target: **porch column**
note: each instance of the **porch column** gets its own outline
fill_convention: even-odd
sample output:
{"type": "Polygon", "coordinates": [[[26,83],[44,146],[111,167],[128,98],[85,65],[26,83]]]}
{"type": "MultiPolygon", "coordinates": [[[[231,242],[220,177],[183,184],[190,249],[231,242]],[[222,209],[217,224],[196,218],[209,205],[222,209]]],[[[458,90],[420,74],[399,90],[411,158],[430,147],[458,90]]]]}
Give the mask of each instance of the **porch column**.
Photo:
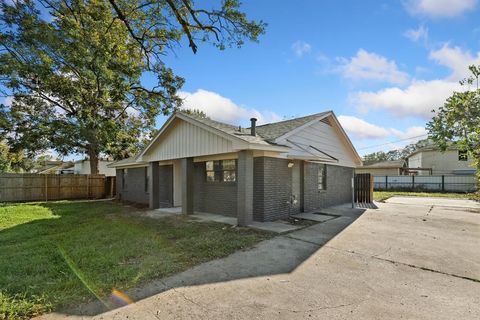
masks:
{"type": "Polygon", "coordinates": [[[159,189],[160,180],[159,173],[159,161],[155,161],[149,163],[147,170],[148,181],[149,203],[149,209],[156,209],[160,207],[160,203],[159,198],[160,194],[159,189]]]}
{"type": "Polygon", "coordinates": [[[193,157],[188,157],[190,158],[185,158],[181,159],[182,183],[182,214],[193,214],[194,210],[194,180],[193,182],[194,176],[194,166],[193,157]]]}
{"type": "Polygon", "coordinates": [[[237,172],[237,222],[239,226],[246,226],[253,221],[253,152],[250,150],[243,150],[238,153],[237,172]]]}

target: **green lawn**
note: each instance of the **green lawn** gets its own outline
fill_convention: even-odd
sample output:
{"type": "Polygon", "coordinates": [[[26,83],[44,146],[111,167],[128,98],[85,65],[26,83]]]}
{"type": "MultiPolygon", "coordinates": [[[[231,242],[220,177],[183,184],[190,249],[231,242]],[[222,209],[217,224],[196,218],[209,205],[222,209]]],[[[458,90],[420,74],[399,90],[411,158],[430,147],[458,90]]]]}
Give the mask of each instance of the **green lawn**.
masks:
{"type": "Polygon", "coordinates": [[[222,224],[195,222],[184,216],[178,216],[159,219],[143,218],[131,213],[134,209],[110,202],[65,202],[17,204],[0,205],[0,319],[28,318],[34,315],[79,304],[94,299],[107,300],[113,289],[124,290],[140,285],[151,279],[164,277],[176,273],[203,262],[228,255],[239,249],[250,247],[261,240],[269,238],[271,234],[244,228],[233,228],[222,224]]]}
{"type": "Polygon", "coordinates": [[[480,195],[477,193],[451,193],[429,192],[430,193],[424,192],[397,192],[391,191],[387,192],[381,191],[374,191],[374,200],[379,201],[383,201],[391,197],[396,196],[405,196],[428,197],[452,198],[461,199],[465,199],[480,200],[480,195]]]}

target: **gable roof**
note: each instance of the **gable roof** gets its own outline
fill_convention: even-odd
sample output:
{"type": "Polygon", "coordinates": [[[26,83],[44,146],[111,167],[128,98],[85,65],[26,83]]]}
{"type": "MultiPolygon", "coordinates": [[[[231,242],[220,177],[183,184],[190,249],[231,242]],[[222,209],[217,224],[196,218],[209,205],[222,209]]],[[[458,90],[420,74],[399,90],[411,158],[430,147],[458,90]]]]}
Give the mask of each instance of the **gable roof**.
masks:
{"type": "Polygon", "coordinates": [[[268,141],[272,141],[278,138],[295,129],[304,125],[321,117],[328,115],[332,111],[326,111],[324,112],[310,115],[306,116],[278,122],[262,125],[256,126],[256,132],[268,141]]]}
{"type": "Polygon", "coordinates": [[[443,153],[443,152],[447,151],[451,151],[460,150],[460,148],[456,145],[454,144],[448,145],[445,151],[440,150],[438,147],[432,144],[424,147],[422,147],[414,151],[407,156],[407,159],[419,153],[424,152],[429,152],[434,151],[443,153]]]}
{"type": "Polygon", "coordinates": [[[136,156],[131,157],[127,158],[107,164],[107,167],[110,168],[120,167],[136,165],[140,166],[144,165],[143,166],[147,165],[147,163],[142,161],[137,161],[136,156]]]}
{"type": "Polygon", "coordinates": [[[357,153],[350,140],[339,123],[332,111],[328,111],[306,116],[268,124],[260,125],[256,127],[256,136],[250,135],[250,128],[244,128],[213,120],[209,118],[193,114],[189,114],[181,111],[176,111],[169,118],[155,136],[141,152],[137,156],[119,161],[109,165],[109,167],[136,165],[145,164],[142,158],[166,130],[172,123],[176,119],[180,119],[219,135],[231,141],[251,149],[268,150],[283,153],[288,153],[291,147],[281,140],[277,138],[284,138],[290,134],[325,118],[331,116],[339,128],[339,132],[345,139],[351,148],[355,157],[360,158],[357,153]]]}
{"type": "Polygon", "coordinates": [[[250,143],[265,144],[276,145],[265,140],[263,135],[259,135],[257,129],[257,136],[252,136],[249,128],[244,128],[221,122],[213,120],[207,117],[203,117],[195,115],[188,114],[181,112],[181,114],[212,128],[219,130],[222,132],[240,139],[250,143]]]}

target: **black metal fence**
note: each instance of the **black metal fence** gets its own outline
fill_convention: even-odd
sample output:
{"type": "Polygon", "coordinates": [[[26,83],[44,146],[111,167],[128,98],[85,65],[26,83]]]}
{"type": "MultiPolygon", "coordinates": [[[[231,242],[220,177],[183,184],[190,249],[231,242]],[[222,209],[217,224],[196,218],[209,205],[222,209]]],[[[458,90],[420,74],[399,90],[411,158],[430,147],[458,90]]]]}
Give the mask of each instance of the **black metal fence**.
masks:
{"type": "Polygon", "coordinates": [[[418,191],[466,192],[474,192],[478,189],[476,177],[475,175],[441,175],[425,176],[420,175],[416,176],[374,176],[374,190],[409,191],[413,190],[418,191]]]}

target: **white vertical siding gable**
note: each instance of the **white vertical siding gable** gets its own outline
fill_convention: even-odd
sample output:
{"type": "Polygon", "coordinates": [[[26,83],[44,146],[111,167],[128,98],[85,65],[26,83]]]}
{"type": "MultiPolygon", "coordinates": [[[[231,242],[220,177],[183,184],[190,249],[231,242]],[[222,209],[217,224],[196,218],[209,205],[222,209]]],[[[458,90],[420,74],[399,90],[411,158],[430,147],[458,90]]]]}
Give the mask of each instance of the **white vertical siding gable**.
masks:
{"type": "Polygon", "coordinates": [[[288,138],[282,138],[276,142],[285,144],[293,148],[292,154],[295,154],[296,144],[300,146],[311,146],[339,160],[337,162],[327,162],[336,165],[351,167],[355,167],[360,164],[358,160],[355,152],[350,145],[349,142],[343,135],[340,128],[337,128],[334,119],[329,119],[332,121],[316,121],[305,127],[288,136],[288,138]]]}
{"type": "Polygon", "coordinates": [[[210,131],[204,129],[189,122],[179,119],[175,119],[174,121],[160,137],[142,158],[145,161],[157,161],[184,158],[231,152],[233,151],[232,141],[210,131]]]}

